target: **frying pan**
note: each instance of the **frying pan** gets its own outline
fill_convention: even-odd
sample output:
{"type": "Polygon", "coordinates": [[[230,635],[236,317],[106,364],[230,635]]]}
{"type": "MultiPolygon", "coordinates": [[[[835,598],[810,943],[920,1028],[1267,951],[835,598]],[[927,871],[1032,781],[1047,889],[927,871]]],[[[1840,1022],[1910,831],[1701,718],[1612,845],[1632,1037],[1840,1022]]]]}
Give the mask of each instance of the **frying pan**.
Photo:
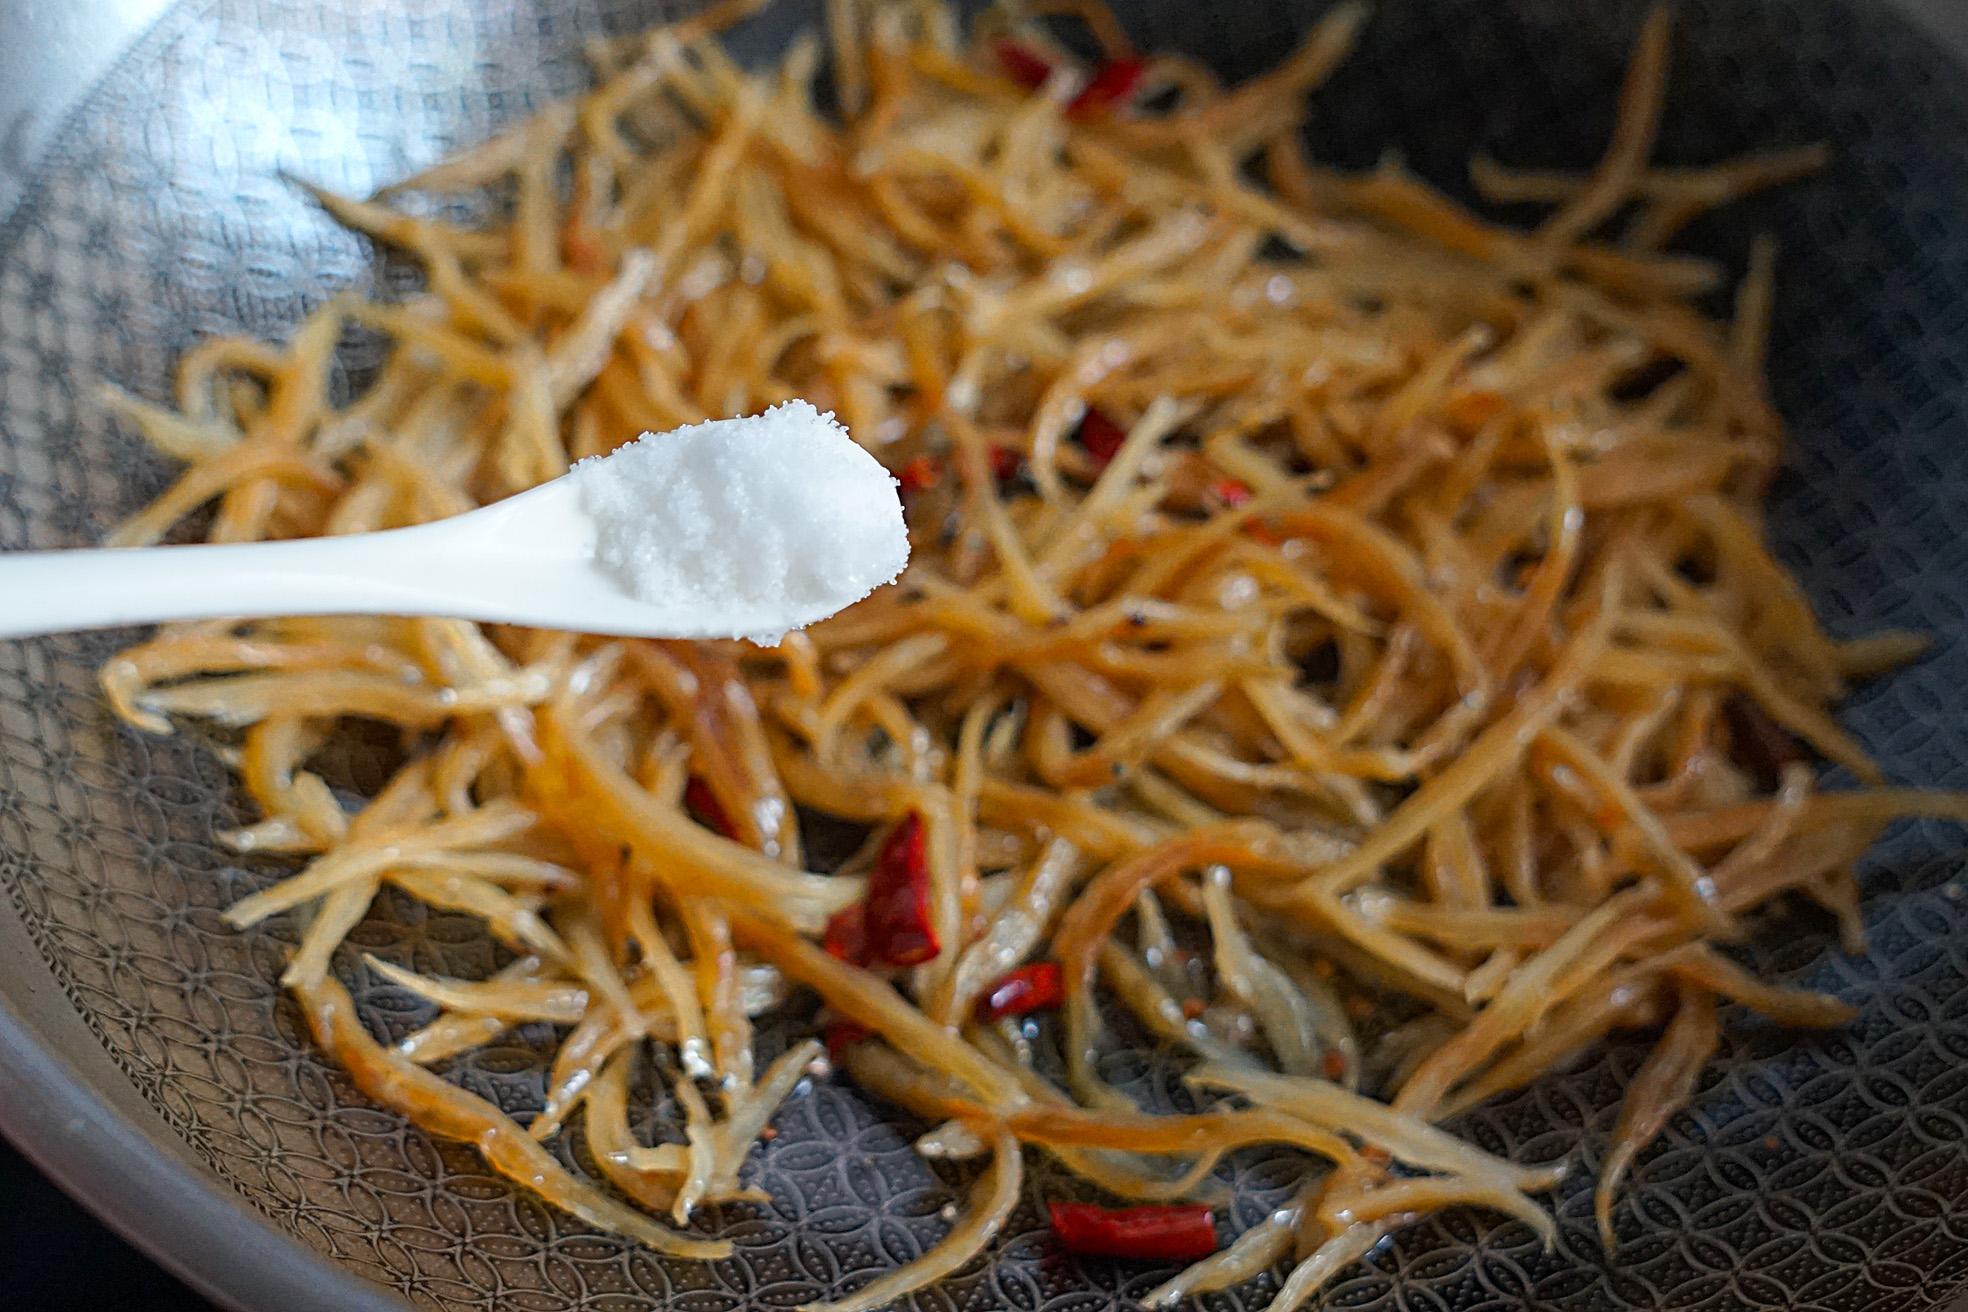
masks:
{"type": "MultiPolygon", "coordinates": [[[[780,1308],[848,1289],[932,1242],[964,1176],[915,1158],[908,1121],[822,1081],[792,1100],[756,1164],[775,1202],[715,1217],[737,1253],[714,1265],[671,1264],[555,1213],[492,1178],[467,1148],[436,1142],[367,1104],[312,1048],[273,983],[292,929],[231,932],[219,909],[276,873],[213,842],[242,810],[210,748],[187,739],[145,739],[112,725],[94,692],[94,670],[120,639],[96,634],[0,646],[0,1129],[103,1218],[220,1302],[244,1309],[681,1309],[780,1308]]],[[[581,39],[674,16],[675,7],[624,0],[425,0],[395,8],[356,0],[186,0],[106,64],[146,0],[62,8],[18,6],[0,22],[0,163],[25,166],[0,193],[20,200],[0,231],[0,549],[87,544],[169,476],[93,404],[96,379],[162,396],[174,356],[214,331],[278,336],[335,288],[399,280],[402,272],[314,211],[282,173],[361,193],[579,87],[581,39]]],[[[1954,0],[1683,0],[1662,158],[1689,164],[1760,146],[1829,140],[1838,157],[1825,176],[1702,224],[1693,244],[1738,265],[1753,233],[1775,232],[1785,252],[1772,384],[1795,441],[1771,514],[1781,552],[1838,634],[1901,625],[1937,635],[1933,656],[1854,698],[1845,721],[1899,780],[1968,787],[1968,74],[1968,10],[1954,0]]],[[[1845,997],[1863,1009],[1850,1031],[1803,1039],[1730,1015],[1727,1042],[1695,1099],[1632,1172],[1613,1256],[1592,1235],[1586,1170],[1554,1195],[1561,1240],[1547,1253],[1523,1226],[1458,1212],[1406,1231],[1333,1285],[1323,1306],[1481,1312],[1536,1308],[1940,1312],[1968,1281],[1968,918],[1958,832],[1908,823],[1892,831],[1864,867],[1871,954],[1848,959],[1810,917],[1763,926],[1755,967],[1845,997]]],[[[1388,146],[1452,191],[1476,151],[1522,165],[1580,166],[1596,155],[1640,9],[1633,0],[1385,0],[1353,62],[1316,98],[1310,131],[1324,159],[1363,166],[1388,146]]],[[[1167,1272],[1058,1255],[1028,1204],[990,1258],[915,1300],[920,1308],[1122,1309],[1167,1272]]],[[[1492,1151],[1593,1166],[1642,1049],[1617,1043],[1457,1126],[1492,1151]]],[[[1189,50],[1236,77],[1275,61],[1320,0],[1119,4],[1144,44],[1189,50]]],[[[450,974],[484,972],[492,949],[468,921],[385,903],[354,943],[450,974]]],[[[464,1062],[459,1078],[514,1111],[538,1102],[542,1055],[523,1033],[464,1062]]],[[[1239,1226],[1261,1217],[1294,1178],[1289,1160],[1258,1154],[1230,1167],[1239,1226]]],[[[394,1036],[418,1020],[411,1000],[342,963],[371,1025],[394,1036]]],[[[812,4],[776,9],[738,34],[740,55],[763,59],[817,14],[812,4]]],[[[374,785],[389,750],[355,735],[332,767],[346,788],[374,785]]],[[[1218,1310],[1263,1306],[1264,1281],[1208,1300],[1218,1310]]],[[[375,362],[354,342],[338,368],[349,387],[375,362]]],[[[1131,1064],[1152,1079],[1161,1057],[1143,1050],[1131,1064]]]]}

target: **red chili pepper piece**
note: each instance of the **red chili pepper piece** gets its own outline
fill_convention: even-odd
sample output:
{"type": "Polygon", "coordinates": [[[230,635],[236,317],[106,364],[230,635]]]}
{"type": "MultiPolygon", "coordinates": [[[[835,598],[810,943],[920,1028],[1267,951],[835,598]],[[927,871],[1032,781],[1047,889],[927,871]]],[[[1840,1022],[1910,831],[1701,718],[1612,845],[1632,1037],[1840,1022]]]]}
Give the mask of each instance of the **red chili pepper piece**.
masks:
{"type": "Polygon", "coordinates": [[[1001,68],[1011,80],[1028,89],[1035,89],[1043,85],[1052,74],[1053,66],[1051,62],[1021,43],[1007,38],[999,38],[991,43],[991,51],[1001,68]]]}
{"type": "Polygon", "coordinates": [[[850,1020],[836,1020],[829,1023],[823,1031],[823,1042],[831,1061],[839,1062],[849,1048],[872,1037],[872,1032],[868,1028],[850,1020]]]}
{"type": "Polygon", "coordinates": [[[869,958],[864,904],[858,902],[845,908],[830,918],[824,930],[822,942],[825,951],[837,959],[857,965],[867,965],[869,958]]]}
{"type": "Polygon", "coordinates": [[[979,1020],[987,1021],[1045,1010],[1056,1010],[1063,1002],[1063,979],[1059,965],[1049,960],[1029,964],[1008,973],[989,988],[976,1005],[979,1020]]]}
{"type": "Polygon", "coordinates": [[[1146,71],[1145,61],[1133,58],[1108,60],[1100,65],[1086,85],[1069,104],[1066,113],[1069,118],[1085,118],[1110,111],[1128,100],[1138,87],[1146,71]]]}
{"type": "Polygon", "coordinates": [[[1253,494],[1248,485],[1234,478],[1222,478],[1211,484],[1211,492],[1220,501],[1233,508],[1247,503],[1253,494]]]}
{"type": "Polygon", "coordinates": [[[1776,789],[1781,783],[1785,766],[1806,759],[1806,753],[1798,741],[1751,697],[1738,693],[1724,701],[1722,711],[1736,760],[1748,767],[1752,777],[1764,789],[1776,789]]]}
{"type": "Polygon", "coordinates": [[[930,920],[928,872],[925,833],[920,814],[912,811],[891,830],[879,853],[869,877],[865,914],[868,948],[875,959],[892,966],[913,966],[934,958],[941,947],[930,920]]]}
{"type": "Polygon", "coordinates": [[[600,269],[604,262],[605,256],[597,240],[578,224],[570,222],[563,232],[561,243],[563,261],[573,270],[580,273],[591,273],[600,269]]]}
{"type": "Polygon", "coordinates": [[[919,455],[907,462],[898,478],[901,494],[906,498],[935,487],[941,480],[943,471],[941,462],[935,456],[919,455]]]}
{"type": "Polygon", "coordinates": [[[993,477],[999,482],[1007,482],[1018,476],[1024,461],[1024,453],[1014,448],[1003,445],[993,445],[989,450],[989,461],[993,477]]]}
{"type": "Polygon", "coordinates": [[[1052,1231],[1068,1252],[1124,1258],[1194,1262],[1215,1252],[1217,1246],[1212,1211],[1207,1205],[1155,1205],[1113,1209],[1090,1204],[1052,1201],[1048,1203],[1052,1231]]]}
{"type": "Polygon", "coordinates": [[[1126,437],[1126,431],[1098,409],[1089,408],[1084,415],[1078,433],[1078,440],[1083,449],[1091,456],[1098,467],[1103,468],[1116,456],[1126,437]]]}
{"type": "Polygon", "coordinates": [[[1284,539],[1268,525],[1259,520],[1252,520],[1245,523],[1242,530],[1245,535],[1265,546],[1274,547],[1281,545],[1284,539]]]}
{"type": "Polygon", "coordinates": [[[684,791],[684,803],[701,824],[736,842],[737,832],[709,785],[702,777],[693,775],[689,778],[684,791]]]}
{"type": "Polygon", "coordinates": [[[1444,416],[1450,425],[1465,437],[1472,437],[1507,407],[1507,400],[1497,393],[1488,391],[1475,391],[1452,398],[1444,407],[1444,416]]]}

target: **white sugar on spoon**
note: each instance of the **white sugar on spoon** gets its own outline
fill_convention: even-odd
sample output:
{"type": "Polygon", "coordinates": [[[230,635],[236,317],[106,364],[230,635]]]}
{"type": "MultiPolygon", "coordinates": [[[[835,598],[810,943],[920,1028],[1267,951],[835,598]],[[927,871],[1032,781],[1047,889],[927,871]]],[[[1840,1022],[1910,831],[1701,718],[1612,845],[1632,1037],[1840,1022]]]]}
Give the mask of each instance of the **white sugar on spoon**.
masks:
{"type": "MultiPolygon", "coordinates": [[[[898,577],[908,558],[907,539],[894,480],[834,419],[796,399],[756,417],[709,422],[642,438],[607,456],[578,463],[571,476],[598,534],[598,559],[633,596],[657,605],[688,604],[707,613],[736,605],[765,615],[825,617],[898,577]]],[[[770,646],[791,626],[778,620],[744,635],[770,646]]]]}
{"type": "Polygon", "coordinates": [[[609,634],[690,638],[749,637],[764,644],[843,609],[898,576],[908,559],[907,537],[894,478],[832,418],[796,400],[754,417],[716,421],[640,438],[610,455],[582,462],[566,476],[477,511],[413,528],[346,536],[250,544],[0,554],[0,637],[195,618],[341,614],[429,615],[609,634]]]}

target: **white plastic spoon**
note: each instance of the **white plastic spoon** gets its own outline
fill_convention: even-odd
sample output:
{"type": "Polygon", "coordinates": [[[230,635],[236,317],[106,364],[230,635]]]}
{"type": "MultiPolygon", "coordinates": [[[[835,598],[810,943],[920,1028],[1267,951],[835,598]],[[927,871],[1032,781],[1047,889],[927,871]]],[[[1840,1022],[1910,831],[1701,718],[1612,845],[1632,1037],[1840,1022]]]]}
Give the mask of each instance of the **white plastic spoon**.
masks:
{"type": "Polygon", "coordinates": [[[428,615],[608,634],[693,638],[751,636],[767,641],[839,611],[899,574],[908,552],[895,481],[830,418],[797,401],[750,419],[717,421],[645,438],[538,487],[468,514],[400,530],[262,543],[0,554],[0,637],[199,618],[345,614],[428,615]]]}

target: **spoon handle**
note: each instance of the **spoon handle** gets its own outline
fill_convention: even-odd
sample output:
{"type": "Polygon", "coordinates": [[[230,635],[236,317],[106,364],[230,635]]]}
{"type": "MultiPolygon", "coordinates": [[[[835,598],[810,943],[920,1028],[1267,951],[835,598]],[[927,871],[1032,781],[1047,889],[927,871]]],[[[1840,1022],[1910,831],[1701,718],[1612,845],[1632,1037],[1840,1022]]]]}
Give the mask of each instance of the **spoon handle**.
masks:
{"type": "Polygon", "coordinates": [[[0,553],[0,638],[180,620],[305,615],[433,616],[551,629],[648,637],[705,638],[781,632],[822,618],[843,604],[806,606],[710,603],[698,597],[672,604],[632,595],[596,559],[593,524],[581,510],[572,480],[563,478],[466,514],[399,529],[277,542],[36,552],[0,553]]]}
{"type": "Polygon", "coordinates": [[[22,637],[56,632],[213,617],[257,617],[283,614],[444,613],[444,594],[418,563],[431,543],[414,529],[344,537],[259,543],[0,553],[0,637],[22,637]]]}

